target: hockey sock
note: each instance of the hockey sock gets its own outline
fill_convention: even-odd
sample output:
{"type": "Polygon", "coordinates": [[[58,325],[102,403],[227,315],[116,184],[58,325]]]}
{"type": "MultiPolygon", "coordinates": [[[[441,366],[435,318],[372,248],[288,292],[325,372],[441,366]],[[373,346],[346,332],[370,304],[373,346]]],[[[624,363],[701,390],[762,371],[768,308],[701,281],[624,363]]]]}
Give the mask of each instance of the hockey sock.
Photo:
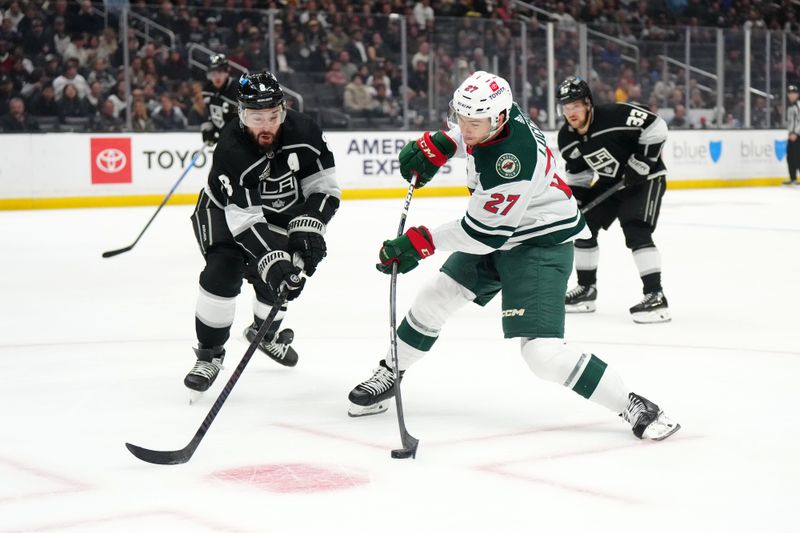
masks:
{"type": "Polygon", "coordinates": [[[643,293],[646,294],[662,290],[661,281],[661,258],[658,249],[654,246],[647,247],[633,250],[632,254],[643,284],[643,293]]]}
{"type": "Polygon", "coordinates": [[[578,281],[579,285],[587,286],[596,284],[596,278],[597,268],[599,261],[599,247],[595,246],[588,248],[584,248],[575,246],[575,266],[577,271],[578,281]]]}
{"type": "Polygon", "coordinates": [[[235,297],[224,297],[212,294],[200,286],[196,307],[195,318],[196,332],[199,343],[205,346],[222,346],[228,340],[235,313],[235,297]]]}
{"type": "Polygon", "coordinates": [[[562,385],[571,389],[578,394],[617,413],[622,412],[627,404],[628,391],[619,375],[604,362],[593,354],[581,352],[571,347],[561,339],[553,338],[540,338],[530,339],[522,338],[522,356],[533,372],[539,377],[562,385]]]}
{"type": "MultiPolygon", "coordinates": [[[[405,370],[412,364],[421,358],[430,350],[437,339],[441,329],[448,318],[459,308],[475,298],[474,294],[445,274],[440,272],[437,276],[424,285],[418,294],[411,308],[397,329],[398,345],[398,363],[401,370],[405,370]]],[[[394,367],[390,356],[385,360],[389,366],[394,367]]]]}
{"type": "MultiPolygon", "coordinates": [[[[257,298],[253,300],[253,305],[254,321],[256,328],[259,328],[272,309],[272,306],[259,300],[257,298]]],[[[273,335],[278,329],[282,320],[286,316],[287,306],[283,305],[279,310],[272,324],[268,333],[273,335]]],[[[265,338],[271,338],[268,334],[265,338]]]]}

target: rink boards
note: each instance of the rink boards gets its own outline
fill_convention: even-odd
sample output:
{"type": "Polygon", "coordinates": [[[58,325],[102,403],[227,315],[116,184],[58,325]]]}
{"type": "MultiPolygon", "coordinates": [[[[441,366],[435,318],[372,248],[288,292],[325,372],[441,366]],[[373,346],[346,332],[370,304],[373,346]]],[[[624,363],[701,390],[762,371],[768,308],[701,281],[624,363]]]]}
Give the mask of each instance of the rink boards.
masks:
{"type": "MultiPolygon", "coordinates": [[[[197,152],[201,151],[195,168],[191,169],[173,196],[171,203],[193,203],[206,178],[211,163],[212,149],[204,149],[197,133],[101,134],[50,133],[46,134],[8,134],[0,136],[0,209],[16,209],[143,205],[157,205],[177,180],[197,152]]],[[[688,188],[775,185],[784,180],[786,173],[786,130],[703,130],[699,131],[671,131],[664,152],[670,188],[688,188]]],[[[401,197],[405,194],[404,183],[399,175],[397,155],[407,141],[417,138],[421,132],[328,132],[326,138],[337,162],[337,174],[345,199],[401,197]]],[[[419,196],[449,196],[466,194],[461,160],[455,160],[444,167],[429,186],[419,191],[419,196]]],[[[554,147],[556,132],[546,132],[554,147]]]]}

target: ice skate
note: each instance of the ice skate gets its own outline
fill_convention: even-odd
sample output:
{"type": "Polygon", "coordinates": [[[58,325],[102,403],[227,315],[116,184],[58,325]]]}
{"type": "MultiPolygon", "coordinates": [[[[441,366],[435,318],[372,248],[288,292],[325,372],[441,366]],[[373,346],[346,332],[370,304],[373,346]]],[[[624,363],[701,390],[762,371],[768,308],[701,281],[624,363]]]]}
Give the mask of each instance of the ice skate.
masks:
{"type": "Polygon", "coordinates": [[[630,312],[635,323],[652,323],[669,322],[671,319],[668,308],[668,302],[662,291],[657,291],[646,294],[641,302],[630,308],[630,312]]]}
{"type": "Polygon", "coordinates": [[[659,441],[665,439],[679,430],[681,426],[677,423],[670,420],[657,405],[643,397],[630,392],[628,405],[625,410],[621,415],[626,421],[630,423],[634,434],[637,438],[653,440],[659,441]]]}
{"type": "Polygon", "coordinates": [[[565,311],[568,313],[583,313],[594,312],[596,308],[597,291],[594,285],[585,286],[579,285],[566,293],[565,300],[565,311]]]}
{"type": "MultiPolygon", "coordinates": [[[[389,368],[385,361],[381,360],[378,367],[373,371],[373,376],[356,386],[349,394],[349,399],[351,403],[348,413],[350,417],[357,417],[382,413],[388,409],[388,402],[394,395],[395,374],[393,370],[389,368]]],[[[405,371],[400,371],[401,380],[405,371]]]]}
{"type": "MultiPolygon", "coordinates": [[[[270,340],[264,339],[260,342],[258,349],[283,366],[292,367],[296,365],[298,361],[298,353],[289,345],[292,343],[294,335],[293,330],[288,328],[281,331],[270,340]]],[[[248,342],[252,342],[256,337],[258,329],[254,322],[244,330],[244,336],[248,342]]]]}
{"type": "Polygon", "coordinates": [[[203,392],[209,389],[216,379],[221,369],[225,354],[225,349],[221,346],[208,348],[193,348],[197,357],[197,360],[194,366],[185,377],[184,382],[185,386],[189,389],[189,400],[190,404],[197,400],[203,392]]]}

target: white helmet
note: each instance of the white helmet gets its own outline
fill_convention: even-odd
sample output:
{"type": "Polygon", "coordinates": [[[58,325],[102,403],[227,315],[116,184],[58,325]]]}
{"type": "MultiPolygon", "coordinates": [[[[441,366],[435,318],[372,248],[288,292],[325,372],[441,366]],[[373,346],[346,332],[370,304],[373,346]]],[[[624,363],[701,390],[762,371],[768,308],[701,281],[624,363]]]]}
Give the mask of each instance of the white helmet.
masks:
{"type": "MultiPolygon", "coordinates": [[[[495,134],[497,130],[503,126],[508,119],[513,102],[510,85],[504,78],[484,71],[476,71],[463,82],[455,91],[450,105],[452,113],[456,113],[462,117],[479,118],[489,118],[491,122],[490,136],[495,134]],[[505,120],[502,124],[497,122],[501,112],[505,112],[505,120]]],[[[450,118],[454,124],[456,116],[450,118]]]]}

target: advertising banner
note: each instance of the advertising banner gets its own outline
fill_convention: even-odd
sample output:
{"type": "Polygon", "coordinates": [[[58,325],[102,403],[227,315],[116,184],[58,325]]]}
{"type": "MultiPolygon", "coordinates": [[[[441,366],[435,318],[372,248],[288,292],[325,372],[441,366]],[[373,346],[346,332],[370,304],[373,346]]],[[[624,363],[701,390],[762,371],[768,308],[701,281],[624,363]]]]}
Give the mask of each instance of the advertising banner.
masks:
{"type": "MultiPolygon", "coordinates": [[[[0,208],[36,207],[37,199],[40,207],[91,205],[138,205],[158,203],[178,178],[196,152],[201,151],[195,169],[191,170],[176,192],[175,199],[180,202],[192,202],[205,183],[213,156],[213,149],[204,148],[197,133],[125,134],[66,134],[2,134],[0,145],[0,208]]],[[[670,187],[697,187],[774,184],[786,177],[786,132],[782,130],[711,130],[693,131],[671,131],[663,152],[670,187]]],[[[365,198],[401,194],[406,185],[399,174],[398,154],[406,142],[417,138],[422,132],[327,132],[325,138],[336,159],[338,180],[347,197],[365,198]]],[[[464,181],[463,160],[454,159],[442,168],[425,192],[446,194],[463,193],[464,181]]],[[[546,132],[547,139],[555,148],[556,132],[546,132]]]]}

